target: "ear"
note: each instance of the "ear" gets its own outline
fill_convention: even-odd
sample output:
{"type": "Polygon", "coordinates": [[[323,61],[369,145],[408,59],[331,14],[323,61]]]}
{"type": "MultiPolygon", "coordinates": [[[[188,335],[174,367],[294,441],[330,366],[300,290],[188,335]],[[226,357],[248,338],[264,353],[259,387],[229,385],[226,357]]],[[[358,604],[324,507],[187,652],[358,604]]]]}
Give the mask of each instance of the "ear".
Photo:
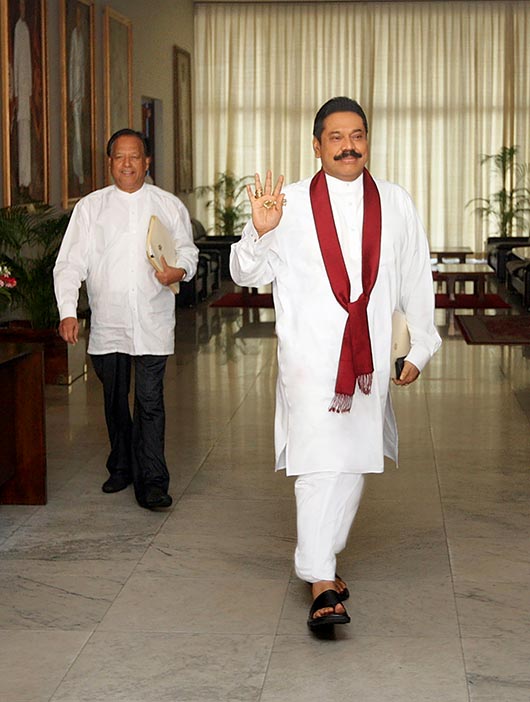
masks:
{"type": "Polygon", "coordinates": [[[146,157],[146,173],[147,171],[148,170],[151,163],[151,157],[146,157]]]}
{"type": "Polygon", "coordinates": [[[320,158],[321,156],[321,149],[319,140],[315,137],[313,137],[313,141],[312,142],[314,153],[316,158],[320,158]]]}

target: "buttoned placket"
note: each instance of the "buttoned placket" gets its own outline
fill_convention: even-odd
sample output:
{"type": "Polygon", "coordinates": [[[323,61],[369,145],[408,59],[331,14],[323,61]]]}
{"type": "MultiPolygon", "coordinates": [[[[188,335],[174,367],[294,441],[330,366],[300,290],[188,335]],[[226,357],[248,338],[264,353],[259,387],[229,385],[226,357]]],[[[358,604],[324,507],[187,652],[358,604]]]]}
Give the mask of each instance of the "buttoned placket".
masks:
{"type": "Polygon", "coordinates": [[[361,276],[363,201],[363,189],[357,181],[349,182],[333,183],[330,192],[332,202],[338,210],[339,217],[337,217],[338,235],[351,284],[351,299],[356,300],[362,289],[361,276]]]}
{"type": "MultiPolygon", "coordinates": [[[[129,255],[129,296],[131,312],[137,323],[138,320],[137,274],[138,260],[138,254],[136,242],[137,240],[138,216],[138,198],[133,194],[129,203],[129,210],[128,229],[130,238],[129,255]]],[[[139,342],[138,336],[141,325],[133,323],[133,342],[136,354],[139,342]]]]}

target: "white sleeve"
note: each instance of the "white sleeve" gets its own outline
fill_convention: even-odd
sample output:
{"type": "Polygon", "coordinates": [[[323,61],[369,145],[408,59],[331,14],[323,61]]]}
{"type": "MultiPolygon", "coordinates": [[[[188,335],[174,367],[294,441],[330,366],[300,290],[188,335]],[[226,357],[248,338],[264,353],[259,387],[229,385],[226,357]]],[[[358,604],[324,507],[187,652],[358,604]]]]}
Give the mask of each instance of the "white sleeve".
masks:
{"type": "Polygon", "coordinates": [[[74,209],[60,248],[53,273],[56,300],[61,320],[67,317],[77,317],[77,307],[80,284],[86,279],[88,268],[88,222],[79,202],[74,209]]]}
{"type": "Polygon", "coordinates": [[[176,267],[182,268],[186,271],[185,280],[188,281],[195,275],[198,261],[198,250],[193,241],[193,235],[190,217],[187,208],[183,205],[177,208],[176,216],[173,223],[173,227],[177,257],[176,267]]]}
{"type": "Polygon", "coordinates": [[[276,230],[272,230],[260,238],[251,221],[249,221],[243,231],[241,239],[232,245],[230,256],[230,270],[233,281],[238,285],[246,287],[259,287],[271,283],[276,277],[273,263],[277,260],[276,241],[276,230]]]}
{"type": "Polygon", "coordinates": [[[402,254],[402,259],[400,288],[401,292],[399,303],[402,310],[405,314],[411,338],[411,349],[406,358],[421,371],[441,345],[441,339],[434,324],[434,292],[429,250],[427,238],[418,214],[410,198],[407,193],[406,211],[407,227],[402,254]]]}

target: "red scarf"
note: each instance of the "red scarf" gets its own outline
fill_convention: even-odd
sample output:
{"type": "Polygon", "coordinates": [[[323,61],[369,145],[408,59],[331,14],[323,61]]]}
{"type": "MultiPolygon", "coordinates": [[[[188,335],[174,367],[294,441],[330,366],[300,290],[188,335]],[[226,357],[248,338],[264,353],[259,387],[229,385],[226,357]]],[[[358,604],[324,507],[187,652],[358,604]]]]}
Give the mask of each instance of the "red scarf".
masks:
{"type": "Polygon", "coordinates": [[[381,207],[378,189],[368,170],[364,168],[363,177],[364,199],[364,215],[362,235],[362,293],[355,302],[350,302],[350,282],[341,249],[334,221],[325,174],[321,169],[313,178],[310,185],[310,197],[317,234],[326,270],[333,293],[338,302],[348,313],[342,343],[335,388],[335,394],[328,411],[341,413],[350,411],[356,382],[363,394],[370,394],[373,374],[373,363],[367,313],[367,308],[372,290],[377,277],[380,257],[381,233],[381,207]]]}

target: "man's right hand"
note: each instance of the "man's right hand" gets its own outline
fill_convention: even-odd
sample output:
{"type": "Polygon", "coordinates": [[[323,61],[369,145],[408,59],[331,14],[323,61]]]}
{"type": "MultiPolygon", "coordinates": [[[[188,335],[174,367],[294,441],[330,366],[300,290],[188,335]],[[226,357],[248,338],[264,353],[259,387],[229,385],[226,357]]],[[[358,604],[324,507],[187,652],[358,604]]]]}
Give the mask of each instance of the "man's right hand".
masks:
{"type": "Polygon", "coordinates": [[[58,331],[62,339],[71,344],[76,344],[78,340],[79,330],[79,323],[77,319],[73,317],[68,317],[61,320],[60,322],[58,331]]]}
{"type": "Polygon", "coordinates": [[[247,185],[247,192],[252,210],[252,218],[253,224],[257,232],[260,237],[277,227],[282,217],[282,209],[284,205],[285,197],[281,192],[284,180],[283,176],[279,177],[273,191],[272,186],[272,174],[269,169],[266,174],[265,186],[263,190],[259,174],[255,173],[255,189],[253,193],[251,185],[247,185]]]}

